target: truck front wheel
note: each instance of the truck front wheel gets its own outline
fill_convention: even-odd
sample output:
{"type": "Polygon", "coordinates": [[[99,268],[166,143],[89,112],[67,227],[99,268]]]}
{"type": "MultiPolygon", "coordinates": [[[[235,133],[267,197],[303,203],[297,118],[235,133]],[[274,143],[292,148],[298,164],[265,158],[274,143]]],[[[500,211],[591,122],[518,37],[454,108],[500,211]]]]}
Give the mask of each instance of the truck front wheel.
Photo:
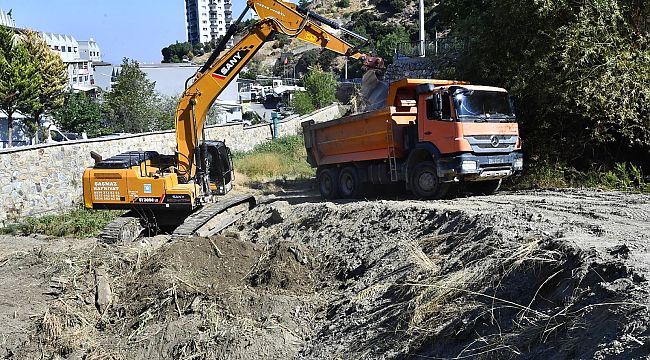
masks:
{"type": "Polygon", "coordinates": [[[338,170],[334,168],[329,168],[318,171],[317,179],[321,196],[326,199],[331,200],[338,198],[339,192],[339,184],[338,179],[339,177],[338,170]]]}
{"type": "Polygon", "coordinates": [[[340,174],[339,179],[339,184],[340,194],[342,198],[346,198],[355,199],[360,198],[363,192],[358,173],[356,168],[352,166],[348,166],[343,169],[340,174]]]}
{"type": "Polygon", "coordinates": [[[435,164],[430,161],[420,163],[414,167],[411,178],[410,186],[412,191],[418,198],[427,199],[440,199],[444,197],[449,189],[449,184],[441,182],[438,176],[435,164]]]}

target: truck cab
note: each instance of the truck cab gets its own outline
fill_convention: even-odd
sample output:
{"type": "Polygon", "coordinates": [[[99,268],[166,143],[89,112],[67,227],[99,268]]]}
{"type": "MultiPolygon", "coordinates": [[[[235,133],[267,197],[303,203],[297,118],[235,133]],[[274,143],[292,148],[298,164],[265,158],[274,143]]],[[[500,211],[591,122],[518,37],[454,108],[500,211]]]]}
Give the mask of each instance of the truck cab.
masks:
{"type": "Polygon", "coordinates": [[[450,85],[437,87],[431,84],[423,84],[416,87],[418,110],[417,130],[420,147],[427,148],[437,156],[438,175],[443,182],[458,181],[489,181],[496,186],[498,180],[512,175],[522,170],[523,160],[517,122],[512,103],[505,89],[495,87],[472,85],[450,85]]]}

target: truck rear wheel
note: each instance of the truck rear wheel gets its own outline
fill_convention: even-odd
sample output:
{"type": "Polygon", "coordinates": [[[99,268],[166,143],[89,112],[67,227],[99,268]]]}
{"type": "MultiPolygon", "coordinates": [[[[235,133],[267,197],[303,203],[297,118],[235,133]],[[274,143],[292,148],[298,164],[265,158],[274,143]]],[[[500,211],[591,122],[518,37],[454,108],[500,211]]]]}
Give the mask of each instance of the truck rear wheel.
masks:
{"type": "Polygon", "coordinates": [[[503,180],[499,179],[497,180],[477,181],[468,183],[468,187],[471,192],[476,195],[491,195],[497,192],[500,187],[502,181],[503,180]]]}
{"type": "Polygon", "coordinates": [[[327,168],[319,171],[317,176],[317,180],[320,192],[322,197],[329,200],[337,199],[339,194],[339,177],[338,170],[334,168],[327,168]]]}
{"type": "Polygon", "coordinates": [[[348,166],[343,169],[340,174],[339,179],[339,193],[342,198],[347,198],[356,199],[361,197],[363,193],[362,186],[360,182],[358,173],[356,168],[352,166],[348,166]]]}
{"type": "Polygon", "coordinates": [[[449,189],[449,184],[441,182],[437,174],[437,170],[435,164],[430,161],[420,163],[414,167],[413,174],[411,178],[410,187],[413,192],[418,198],[429,199],[440,199],[444,197],[449,189]]]}

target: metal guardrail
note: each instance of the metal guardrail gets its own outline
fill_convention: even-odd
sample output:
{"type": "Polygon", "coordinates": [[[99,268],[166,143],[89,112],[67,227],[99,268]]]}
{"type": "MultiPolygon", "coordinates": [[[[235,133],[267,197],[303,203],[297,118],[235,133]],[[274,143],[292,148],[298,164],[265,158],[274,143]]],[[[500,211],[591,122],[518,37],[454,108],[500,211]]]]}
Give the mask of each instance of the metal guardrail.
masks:
{"type": "MultiPolygon", "coordinates": [[[[456,38],[449,37],[435,40],[426,40],[424,44],[424,56],[433,58],[440,57],[446,57],[459,54],[467,49],[467,43],[456,38]]],[[[398,43],[395,53],[396,58],[405,57],[413,58],[414,57],[421,57],[421,49],[422,41],[415,41],[413,42],[406,42],[398,43]]]]}

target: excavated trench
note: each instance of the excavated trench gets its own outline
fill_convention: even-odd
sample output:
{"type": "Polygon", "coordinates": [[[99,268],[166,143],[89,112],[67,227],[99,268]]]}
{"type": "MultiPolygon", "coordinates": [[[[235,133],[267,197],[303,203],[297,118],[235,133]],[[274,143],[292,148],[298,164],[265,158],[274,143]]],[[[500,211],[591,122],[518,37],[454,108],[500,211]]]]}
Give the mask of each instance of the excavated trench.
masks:
{"type": "MultiPolygon", "coordinates": [[[[43,277],[73,277],[77,283],[48,300],[48,316],[37,318],[27,344],[11,350],[20,357],[43,353],[72,357],[234,359],[268,358],[343,359],[552,358],[640,358],[649,352],[648,289],[645,276],[630,265],[630,245],[612,246],[604,251],[582,246],[571,238],[577,230],[519,208],[490,213],[451,202],[445,204],[408,201],[291,204],[279,201],[258,206],[220,236],[177,240],[148,248],[120,249],[108,246],[75,253],[70,265],[48,267],[43,277]],[[113,303],[101,316],[88,299],[95,290],[94,268],[106,269],[112,285],[113,303]]],[[[62,255],[54,252],[44,255],[53,258],[62,255]]]]}

